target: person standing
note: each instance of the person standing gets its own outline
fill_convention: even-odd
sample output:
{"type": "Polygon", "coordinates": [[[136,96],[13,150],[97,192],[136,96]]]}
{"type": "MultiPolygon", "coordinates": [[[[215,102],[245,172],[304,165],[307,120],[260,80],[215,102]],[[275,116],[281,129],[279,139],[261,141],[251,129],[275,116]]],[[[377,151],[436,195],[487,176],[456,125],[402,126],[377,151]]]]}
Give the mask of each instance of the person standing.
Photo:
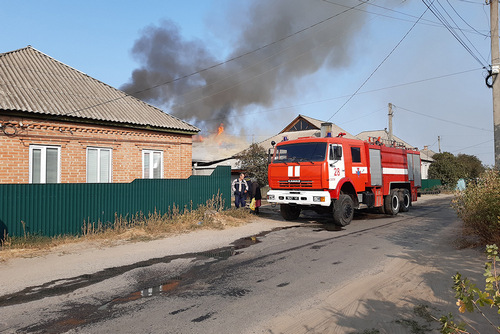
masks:
{"type": "Polygon", "coordinates": [[[232,188],[235,198],[235,207],[237,208],[246,206],[245,200],[247,191],[248,191],[248,185],[246,181],[244,179],[244,173],[240,173],[240,174],[239,178],[234,180],[232,183],[232,188]]]}
{"type": "Polygon", "coordinates": [[[255,180],[251,183],[250,190],[250,200],[255,199],[255,211],[253,211],[257,214],[259,214],[259,208],[261,205],[261,201],[262,197],[261,193],[261,189],[260,185],[257,180],[255,180]]]}

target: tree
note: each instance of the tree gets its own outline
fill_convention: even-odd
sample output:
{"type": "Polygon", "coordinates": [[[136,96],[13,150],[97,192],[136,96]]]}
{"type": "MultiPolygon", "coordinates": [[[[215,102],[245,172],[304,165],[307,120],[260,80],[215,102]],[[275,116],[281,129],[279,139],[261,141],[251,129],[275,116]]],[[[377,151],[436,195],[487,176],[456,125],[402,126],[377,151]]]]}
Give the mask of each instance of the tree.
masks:
{"type": "Polygon", "coordinates": [[[268,156],[266,150],[262,147],[257,144],[253,143],[251,146],[236,157],[239,159],[239,167],[244,170],[251,176],[249,177],[255,177],[261,186],[267,185],[268,181],[267,176],[268,160],[268,156]]]}
{"type": "Polygon", "coordinates": [[[462,177],[466,179],[475,179],[479,177],[485,170],[485,169],[481,162],[477,157],[470,155],[463,154],[459,154],[456,159],[459,165],[462,167],[463,175],[462,177]]]}
{"type": "Polygon", "coordinates": [[[455,159],[454,155],[448,152],[444,152],[442,153],[438,153],[433,156],[434,162],[432,162],[429,168],[428,174],[430,178],[436,179],[440,179],[444,185],[455,185],[459,178],[459,169],[455,159]]]}
{"type": "Polygon", "coordinates": [[[477,178],[484,170],[484,168],[478,158],[472,155],[460,154],[456,157],[451,153],[447,152],[438,153],[433,156],[434,161],[429,168],[429,177],[431,178],[440,179],[444,185],[454,186],[460,178],[463,178],[469,180],[477,178]]]}

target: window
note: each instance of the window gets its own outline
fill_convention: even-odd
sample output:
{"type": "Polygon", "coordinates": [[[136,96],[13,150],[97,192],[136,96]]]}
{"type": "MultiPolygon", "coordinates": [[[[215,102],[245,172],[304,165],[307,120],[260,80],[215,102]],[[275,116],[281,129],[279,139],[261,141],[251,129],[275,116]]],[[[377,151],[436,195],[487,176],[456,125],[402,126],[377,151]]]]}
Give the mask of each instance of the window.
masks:
{"type": "Polygon", "coordinates": [[[304,120],[300,120],[288,131],[301,131],[305,130],[316,129],[310,123],[304,120]]]}
{"type": "Polygon", "coordinates": [[[327,144],[323,142],[312,142],[310,143],[303,143],[287,144],[281,145],[277,147],[273,163],[302,162],[308,162],[321,161],[325,160],[327,144]]]}
{"type": "Polygon", "coordinates": [[[163,151],[143,150],[143,178],[150,179],[155,179],[162,178],[163,174],[163,151]]]}
{"type": "Polygon", "coordinates": [[[60,183],[60,147],[56,146],[52,146],[30,145],[29,150],[30,150],[29,161],[30,166],[29,179],[30,183],[60,183]]]}
{"type": "Polygon", "coordinates": [[[359,147],[351,147],[351,151],[352,161],[354,163],[361,163],[361,148],[359,147]]]}
{"type": "Polygon", "coordinates": [[[87,147],[87,183],[107,183],[112,182],[112,150],[108,148],[103,148],[87,147]]]}

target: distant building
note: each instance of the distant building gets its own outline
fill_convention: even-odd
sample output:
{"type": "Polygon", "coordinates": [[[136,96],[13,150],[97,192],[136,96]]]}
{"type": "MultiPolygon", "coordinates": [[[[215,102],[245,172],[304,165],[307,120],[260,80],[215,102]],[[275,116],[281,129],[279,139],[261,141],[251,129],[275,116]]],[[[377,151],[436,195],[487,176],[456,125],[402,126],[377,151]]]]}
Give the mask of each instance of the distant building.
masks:
{"type": "Polygon", "coordinates": [[[298,115],[295,119],[276,135],[269,138],[259,143],[258,144],[267,150],[268,149],[272,148],[271,142],[277,143],[286,140],[297,139],[301,137],[309,137],[313,136],[320,137],[322,134],[321,131],[326,131],[327,127],[332,137],[336,137],[339,133],[343,133],[345,138],[356,139],[356,137],[334,124],[326,122],[302,115],[298,115]]]}
{"type": "MultiPolygon", "coordinates": [[[[326,136],[326,131],[330,132],[331,136],[336,136],[340,133],[343,133],[345,138],[356,139],[367,141],[371,138],[380,141],[386,145],[390,145],[388,134],[385,130],[367,131],[362,132],[355,136],[349,133],[335,124],[326,122],[303,115],[299,115],[294,119],[283,129],[277,134],[265,140],[257,143],[267,151],[273,148],[272,142],[278,143],[284,140],[291,140],[303,137],[319,136],[326,136]]],[[[231,165],[233,178],[236,178],[241,171],[238,165],[238,161],[233,154],[229,156],[220,156],[210,161],[193,161],[194,166],[193,169],[195,174],[205,174],[209,172],[219,165],[231,165]]],[[[435,153],[427,148],[420,150],[421,156],[421,173],[423,179],[427,179],[428,171],[430,164],[434,161],[432,157],[435,153]]],[[[409,148],[416,148],[398,137],[393,135],[393,145],[409,148]]]]}
{"type": "MultiPolygon", "coordinates": [[[[290,122],[286,127],[277,134],[256,144],[261,146],[267,151],[273,148],[272,142],[278,143],[284,140],[290,140],[300,138],[300,137],[321,136],[321,131],[327,128],[321,124],[328,124],[332,136],[336,136],[340,133],[344,133],[346,138],[356,139],[356,137],[348,133],[343,129],[332,123],[325,122],[303,115],[298,115],[295,119],[290,122]]],[[[193,159],[193,174],[202,175],[209,173],[219,165],[230,165],[232,169],[232,177],[237,178],[242,171],[239,166],[239,161],[234,156],[241,152],[240,150],[228,156],[222,156],[214,157],[210,160],[193,159]]]]}

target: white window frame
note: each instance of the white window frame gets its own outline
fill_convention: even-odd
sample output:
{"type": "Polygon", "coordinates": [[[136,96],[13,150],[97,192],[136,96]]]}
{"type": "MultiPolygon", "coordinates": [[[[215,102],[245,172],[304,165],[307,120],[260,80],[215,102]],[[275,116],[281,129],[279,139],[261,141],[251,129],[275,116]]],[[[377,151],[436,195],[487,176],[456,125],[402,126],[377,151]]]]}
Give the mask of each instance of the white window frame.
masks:
{"type": "Polygon", "coordinates": [[[46,156],[47,148],[57,149],[57,183],[60,183],[61,173],[61,146],[45,145],[41,145],[38,144],[34,145],[29,145],[29,183],[33,183],[33,150],[41,150],[40,173],[40,183],[43,184],[47,183],[46,180],[47,176],[46,165],[46,156]]]}
{"type": "Polygon", "coordinates": [[[158,150],[142,150],[142,179],[146,178],[145,168],[146,154],[149,154],[149,179],[153,179],[154,172],[154,168],[153,164],[154,160],[153,158],[155,153],[160,153],[160,179],[163,178],[164,173],[163,152],[164,151],[158,150]]]}
{"type": "Polygon", "coordinates": [[[89,146],[86,150],[86,182],[89,183],[89,150],[97,150],[97,181],[91,183],[112,183],[112,179],[113,173],[112,174],[113,160],[113,152],[112,148],[106,147],[97,147],[89,146]],[[105,182],[101,180],[101,172],[100,174],[101,166],[101,152],[103,151],[108,151],[110,155],[108,173],[108,180],[110,181],[105,182]]]}

